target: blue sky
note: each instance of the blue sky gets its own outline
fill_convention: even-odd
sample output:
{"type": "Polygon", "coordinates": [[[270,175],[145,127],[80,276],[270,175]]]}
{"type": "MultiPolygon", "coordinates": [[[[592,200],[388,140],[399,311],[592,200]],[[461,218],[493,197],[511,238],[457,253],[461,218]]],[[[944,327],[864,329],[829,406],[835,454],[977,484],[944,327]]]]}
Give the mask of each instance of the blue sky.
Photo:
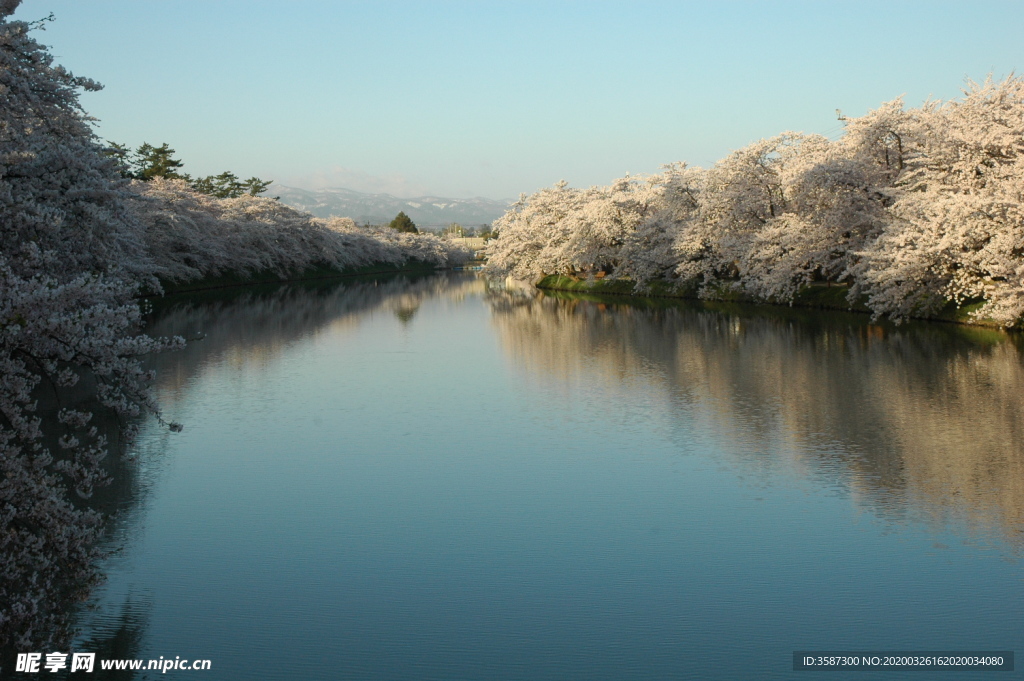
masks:
{"type": "Polygon", "coordinates": [[[169,142],[194,175],[230,170],[295,186],[336,186],[408,196],[431,193],[445,196],[507,198],[567,179],[574,187],[605,183],[626,173],[656,172],[663,163],[683,160],[702,167],[751,142],[789,129],[838,135],[835,108],[856,116],[902,94],[915,107],[929,97],[956,98],[966,78],[1003,77],[1024,67],[1024,2],[423,2],[329,2],[325,0],[24,0],[15,17],[34,20],[53,12],[57,20],[37,35],[69,70],[102,81],[106,90],[82,98],[104,138],[128,144],[169,142]]]}

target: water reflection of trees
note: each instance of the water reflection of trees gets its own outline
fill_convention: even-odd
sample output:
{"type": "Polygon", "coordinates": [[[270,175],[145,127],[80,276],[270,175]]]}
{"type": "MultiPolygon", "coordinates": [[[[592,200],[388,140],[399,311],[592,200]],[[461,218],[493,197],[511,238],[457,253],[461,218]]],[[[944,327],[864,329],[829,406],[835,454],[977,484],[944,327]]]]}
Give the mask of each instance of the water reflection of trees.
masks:
{"type": "MultiPolygon", "coordinates": [[[[92,588],[102,580],[94,562],[99,553],[94,548],[106,544],[102,534],[104,520],[136,499],[138,487],[137,469],[125,455],[125,442],[120,436],[124,424],[118,414],[100,403],[91,389],[81,383],[71,388],[47,386],[34,391],[36,416],[54,426],[43,431],[41,459],[63,463],[71,458],[60,446],[61,430],[56,425],[60,409],[75,409],[92,414],[89,423],[98,439],[105,441],[107,454],[100,462],[100,469],[110,484],[96,486],[87,498],[76,494],[68,477],[55,474],[47,478],[50,495],[31,497],[36,504],[31,513],[20,517],[5,508],[0,521],[0,534],[6,534],[0,557],[0,599],[0,679],[8,678],[17,652],[24,652],[27,645],[39,650],[67,643],[72,634],[73,605],[87,598],[92,588]],[[87,543],[73,543],[69,538],[84,532],[89,539],[87,543]]],[[[39,492],[4,467],[0,472],[0,484],[11,490],[39,492]]]]}
{"type": "Polygon", "coordinates": [[[581,373],[600,378],[614,390],[645,393],[643,400],[660,399],[668,425],[699,422],[747,468],[792,467],[819,483],[843,486],[862,502],[891,519],[913,518],[942,527],[963,522],[972,534],[1000,534],[1018,549],[1024,546],[1024,358],[1016,340],[1001,334],[966,330],[946,325],[877,326],[861,316],[686,304],[651,307],[576,298],[494,292],[488,297],[505,351],[543,380],[574,386],[581,373]]]}
{"type": "MultiPolygon", "coordinates": [[[[359,324],[359,316],[376,309],[400,315],[417,308],[427,299],[440,296],[454,302],[483,289],[481,279],[444,273],[424,276],[333,280],[325,283],[220,291],[202,299],[196,296],[159,301],[146,331],[152,335],[184,335],[195,339],[183,351],[155,356],[150,364],[157,370],[156,388],[164,407],[182,398],[205,368],[226,361],[237,365],[266,364],[292,343],[340,326],[359,324]]],[[[79,611],[77,604],[102,577],[97,571],[89,580],[71,583],[55,602],[39,602],[37,612],[27,614],[22,627],[29,649],[12,641],[0,641],[0,678],[9,678],[16,652],[70,650],[76,619],[79,626],[86,625],[86,637],[75,644],[77,650],[93,652],[138,649],[145,629],[145,609],[136,602],[125,603],[116,613],[100,614],[79,611]]],[[[168,441],[175,436],[161,429],[158,436],[144,438],[128,453],[116,435],[121,425],[114,414],[85,401],[87,392],[79,388],[59,395],[59,405],[93,409],[95,416],[93,422],[110,440],[109,453],[105,461],[112,484],[97,489],[91,498],[78,503],[99,512],[105,519],[105,536],[101,541],[105,553],[115,553],[134,538],[132,527],[144,514],[144,500],[168,441]]],[[[55,418],[58,402],[41,394],[38,414],[43,418],[55,418]]],[[[24,566],[22,574],[2,574],[10,583],[32,584],[33,566],[24,566]]],[[[110,657],[137,657],[136,653],[122,655],[110,653],[110,657]]]]}
{"type": "Polygon", "coordinates": [[[161,404],[166,405],[181,398],[188,385],[208,366],[226,362],[234,366],[260,366],[274,360],[290,343],[343,327],[358,325],[362,315],[375,310],[388,311],[407,323],[425,300],[438,297],[456,301],[483,289],[482,280],[470,276],[447,273],[413,277],[398,276],[384,279],[348,279],[316,285],[279,286],[264,290],[242,289],[234,295],[215,295],[204,301],[191,297],[176,303],[164,304],[147,331],[156,335],[181,334],[193,339],[183,351],[160,355],[154,358],[161,404]]]}

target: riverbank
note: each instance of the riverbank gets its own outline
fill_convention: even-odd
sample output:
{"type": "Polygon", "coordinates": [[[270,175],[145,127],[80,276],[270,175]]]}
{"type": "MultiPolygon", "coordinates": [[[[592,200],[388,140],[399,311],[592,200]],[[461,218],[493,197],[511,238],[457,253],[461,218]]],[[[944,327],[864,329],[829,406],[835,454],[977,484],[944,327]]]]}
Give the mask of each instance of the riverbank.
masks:
{"type": "MultiPolygon", "coordinates": [[[[851,304],[847,298],[849,286],[836,284],[806,286],[798,292],[791,303],[760,299],[740,291],[721,289],[711,298],[700,298],[695,287],[682,287],[659,281],[652,282],[642,291],[636,291],[635,282],[625,279],[580,279],[562,275],[548,275],[536,283],[538,289],[604,295],[652,298],[670,298],[696,300],[709,300],[781,307],[793,307],[873,314],[864,297],[851,304]]],[[[913,315],[913,319],[943,322],[991,328],[1003,328],[995,320],[975,317],[971,314],[981,308],[985,301],[977,301],[958,307],[949,303],[932,315],[913,315]]]]}
{"type": "MultiPolygon", "coordinates": [[[[422,274],[444,269],[436,264],[415,259],[411,259],[398,265],[389,263],[375,263],[357,267],[339,268],[323,265],[309,268],[287,275],[283,275],[273,270],[266,270],[250,273],[231,272],[214,277],[209,277],[187,282],[178,282],[160,281],[164,296],[173,296],[228,288],[287,283],[372,275],[405,273],[422,274]]],[[[141,297],[152,298],[156,295],[150,292],[141,297]]]]}

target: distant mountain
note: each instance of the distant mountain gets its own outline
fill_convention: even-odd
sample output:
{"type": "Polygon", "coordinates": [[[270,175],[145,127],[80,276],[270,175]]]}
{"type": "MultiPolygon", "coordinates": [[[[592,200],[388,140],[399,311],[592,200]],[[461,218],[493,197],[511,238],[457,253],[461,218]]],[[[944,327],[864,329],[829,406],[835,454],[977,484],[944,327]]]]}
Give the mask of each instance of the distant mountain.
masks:
{"type": "Polygon", "coordinates": [[[338,188],[322,189],[313,191],[274,184],[268,191],[266,195],[279,196],[282,203],[321,217],[339,216],[351,218],[360,224],[377,224],[388,223],[400,212],[404,212],[421,228],[434,229],[446,226],[454,222],[467,227],[475,227],[492,222],[505,213],[512,201],[501,201],[482,198],[456,199],[431,196],[403,199],[386,194],[373,194],[338,188]]]}

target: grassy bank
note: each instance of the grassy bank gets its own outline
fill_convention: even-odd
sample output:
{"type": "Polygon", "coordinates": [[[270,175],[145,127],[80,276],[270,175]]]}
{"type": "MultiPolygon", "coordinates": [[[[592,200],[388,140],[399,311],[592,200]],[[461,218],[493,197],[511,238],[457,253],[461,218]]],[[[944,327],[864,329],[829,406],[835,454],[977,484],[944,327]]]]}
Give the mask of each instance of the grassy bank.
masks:
{"type": "MultiPolygon", "coordinates": [[[[547,290],[566,291],[590,294],[652,298],[698,299],[696,288],[675,285],[669,282],[656,281],[647,286],[645,290],[637,291],[633,281],[622,279],[579,279],[563,275],[549,275],[539,281],[536,287],[547,290]]],[[[846,285],[809,285],[800,290],[791,303],[759,299],[735,290],[721,290],[712,299],[716,301],[842,311],[872,314],[863,297],[851,304],[847,297],[849,289],[846,285]]],[[[972,313],[984,305],[984,301],[976,301],[958,307],[951,302],[935,313],[914,318],[986,327],[999,327],[997,323],[989,319],[973,317],[972,313]]]]}

